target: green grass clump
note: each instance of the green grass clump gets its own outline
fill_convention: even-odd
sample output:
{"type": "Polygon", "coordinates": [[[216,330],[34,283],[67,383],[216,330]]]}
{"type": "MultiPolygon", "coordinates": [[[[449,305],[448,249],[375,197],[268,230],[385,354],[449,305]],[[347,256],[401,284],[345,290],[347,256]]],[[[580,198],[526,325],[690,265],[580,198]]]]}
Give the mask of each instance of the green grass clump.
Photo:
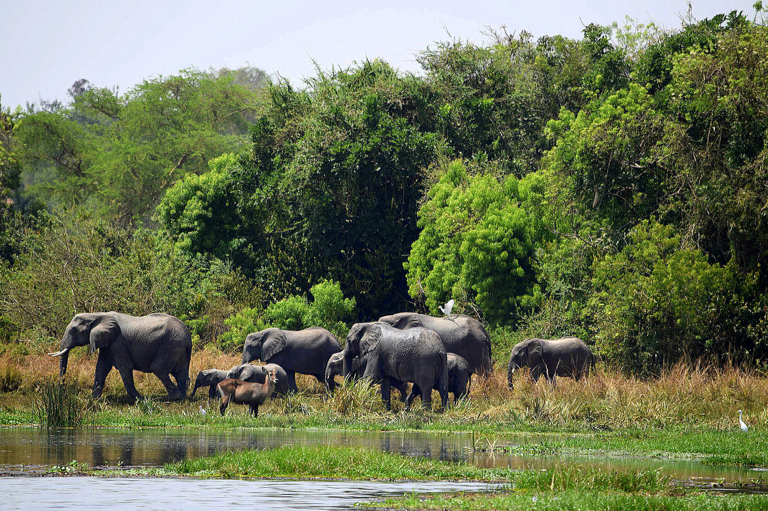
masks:
{"type": "Polygon", "coordinates": [[[79,394],[79,387],[66,381],[57,381],[47,380],[40,385],[39,397],[34,406],[33,415],[36,422],[46,428],[69,427],[79,427],[85,422],[87,403],[79,394]]]}
{"type": "Polygon", "coordinates": [[[432,459],[407,457],[372,449],[324,446],[311,447],[292,445],[269,450],[229,451],[208,457],[167,464],[165,470],[168,474],[213,477],[308,478],[371,480],[469,480],[507,483],[511,489],[529,491],[616,490],[627,492],[656,492],[669,488],[671,478],[654,470],[622,471],[585,468],[570,464],[561,464],[550,470],[518,470],[506,468],[480,468],[464,462],[454,463],[432,459]]]}
{"type": "Polygon", "coordinates": [[[371,502],[360,505],[369,508],[439,510],[456,509],[471,511],[498,510],[498,511],[535,509],[542,510],[619,511],[639,511],[643,510],[666,511],[690,510],[695,511],[764,510],[768,505],[768,496],[743,494],[735,495],[728,495],[705,493],[685,493],[678,495],[668,493],[658,494],[633,494],[610,492],[603,493],[591,491],[571,491],[555,493],[536,493],[512,491],[482,493],[460,493],[452,495],[428,495],[408,494],[398,498],[389,498],[381,502],[371,502]]]}
{"type": "Polygon", "coordinates": [[[312,479],[316,478],[370,480],[442,480],[449,479],[490,480],[503,481],[507,473],[507,469],[484,469],[465,464],[455,464],[422,458],[411,458],[372,449],[324,446],[320,447],[285,446],[270,450],[252,450],[221,453],[211,457],[183,461],[166,465],[164,470],[169,474],[208,477],[247,477],[312,479]]]}

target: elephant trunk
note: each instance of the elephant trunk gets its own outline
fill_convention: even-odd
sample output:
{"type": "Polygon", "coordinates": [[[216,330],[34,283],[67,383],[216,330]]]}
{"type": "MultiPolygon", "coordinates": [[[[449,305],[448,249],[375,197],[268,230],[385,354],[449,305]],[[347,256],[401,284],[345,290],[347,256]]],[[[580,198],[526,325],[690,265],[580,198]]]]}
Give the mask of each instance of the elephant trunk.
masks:
{"type": "Polygon", "coordinates": [[[352,364],[353,358],[353,354],[351,350],[345,350],[344,352],[342,370],[342,375],[346,381],[349,377],[353,369],[352,364]]]}
{"type": "Polygon", "coordinates": [[[507,376],[508,388],[510,391],[513,390],[513,375],[518,366],[515,362],[511,362],[509,363],[507,376]]]}
{"type": "Polygon", "coordinates": [[[60,360],[59,375],[60,379],[64,378],[66,374],[68,362],[69,348],[67,348],[59,352],[49,354],[52,356],[61,356],[60,360]]]}

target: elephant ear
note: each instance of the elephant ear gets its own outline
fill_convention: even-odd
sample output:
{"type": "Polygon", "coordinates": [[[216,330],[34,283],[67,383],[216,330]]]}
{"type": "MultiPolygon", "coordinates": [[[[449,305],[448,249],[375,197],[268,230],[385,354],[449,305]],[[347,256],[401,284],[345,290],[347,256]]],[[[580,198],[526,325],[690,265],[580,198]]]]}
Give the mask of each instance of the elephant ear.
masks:
{"type": "Polygon", "coordinates": [[[375,324],[368,327],[361,339],[360,346],[360,358],[365,357],[370,352],[376,349],[382,336],[382,328],[380,324],[375,324]]]}
{"type": "Polygon", "coordinates": [[[287,344],[285,333],[283,331],[277,330],[268,335],[267,339],[264,340],[262,347],[261,360],[266,363],[279,352],[286,348],[287,344]]]}
{"type": "Polygon", "coordinates": [[[528,358],[528,365],[532,368],[542,363],[543,361],[543,349],[541,341],[538,339],[532,339],[527,348],[528,358]]]}
{"type": "Polygon", "coordinates": [[[407,328],[412,328],[423,327],[422,321],[420,316],[416,314],[412,314],[408,319],[407,324],[407,328]]]}
{"type": "Polygon", "coordinates": [[[89,338],[90,352],[92,353],[98,349],[110,346],[117,338],[120,333],[120,329],[115,317],[107,314],[96,319],[92,324],[89,338]]]}

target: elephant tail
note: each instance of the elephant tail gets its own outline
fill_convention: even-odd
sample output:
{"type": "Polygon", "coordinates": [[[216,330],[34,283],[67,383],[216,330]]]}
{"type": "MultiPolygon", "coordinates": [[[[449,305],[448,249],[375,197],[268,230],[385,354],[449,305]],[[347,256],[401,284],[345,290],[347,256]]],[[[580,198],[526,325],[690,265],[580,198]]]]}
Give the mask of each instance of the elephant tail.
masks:
{"type": "Polygon", "coordinates": [[[489,335],[481,322],[479,325],[481,331],[484,335],[485,339],[484,345],[484,349],[488,353],[484,353],[483,356],[481,371],[482,371],[482,376],[488,377],[493,375],[493,364],[494,366],[492,355],[492,344],[489,335]]]}

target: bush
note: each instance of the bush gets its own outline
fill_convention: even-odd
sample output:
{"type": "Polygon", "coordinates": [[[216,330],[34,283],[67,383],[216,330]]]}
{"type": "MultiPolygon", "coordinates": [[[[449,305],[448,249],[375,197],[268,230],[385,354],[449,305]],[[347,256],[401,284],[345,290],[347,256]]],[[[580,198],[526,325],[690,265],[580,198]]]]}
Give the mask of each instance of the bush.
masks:
{"type": "Polygon", "coordinates": [[[218,339],[218,345],[223,352],[233,353],[241,351],[247,335],[265,328],[264,321],[260,318],[261,312],[258,308],[246,308],[236,314],[231,316],[225,320],[225,324],[229,327],[229,330],[223,333],[218,339]]]}
{"type": "Polygon", "coordinates": [[[164,234],[143,230],[129,231],[95,220],[82,211],[59,218],[50,226],[26,237],[24,247],[12,266],[0,266],[0,339],[24,335],[35,329],[43,329],[42,334],[58,338],[75,313],[112,310],[135,315],[163,312],[187,319],[208,316],[203,330],[194,325],[204,342],[215,338],[223,320],[238,306],[251,306],[261,300],[261,293],[246,279],[229,265],[216,259],[194,258],[181,254],[164,234]]]}
{"type": "Polygon", "coordinates": [[[354,317],[356,302],[355,298],[345,299],[339,283],[332,280],[327,280],[313,286],[310,291],[314,300],[310,303],[306,298],[298,296],[292,296],[269,306],[265,312],[265,320],[272,326],[292,330],[298,330],[314,326],[325,328],[335,335],[339,339],[345,339],[349,327],[345,320],[350,320],[354,317]]]}
{"type": "Polygon", "coordinates": [[[766,351],[765,340],[755,336],[754,326],[764,321],[765,313],[761,305],[756,275],[741,273],[734,261],[724,266],[709,263],[702,251],[683,247],[673,228],[652,220],[640,223],[630,234],[630,242],[619,254],[606,256],[595,264],[594,283],[596,291],[590,301],[596,325],[596,338],[599,351],[609,360],[634,373],[652,373],[671,366],[684,357],[694,360],[703,357],[720,365],[728,359],[737,361],[752,360],[766,351]]]}

